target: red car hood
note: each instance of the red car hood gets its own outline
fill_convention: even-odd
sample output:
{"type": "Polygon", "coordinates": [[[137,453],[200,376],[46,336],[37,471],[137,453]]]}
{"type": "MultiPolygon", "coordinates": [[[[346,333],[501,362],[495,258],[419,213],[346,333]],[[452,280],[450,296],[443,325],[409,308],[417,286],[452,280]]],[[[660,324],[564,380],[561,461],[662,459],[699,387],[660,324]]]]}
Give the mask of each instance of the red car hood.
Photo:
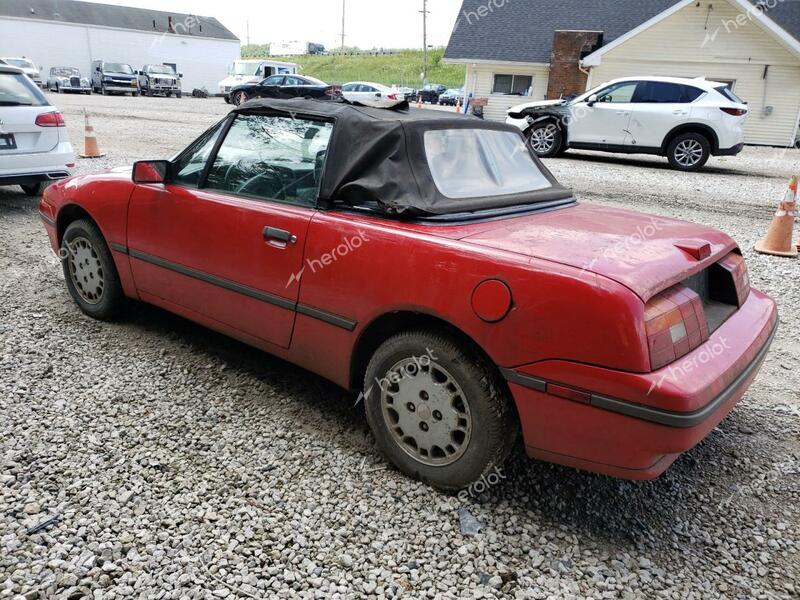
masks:
{"type": "Polygon", "coordinates": [[[691,223],[618,209],[582,204],[572,207],[501,222],[486,223],[480,232],[469,234],[462,239],[471,243],[572,266],[582,271],[599,274],[626,286],[646,301],[656,294],[710,265],[735,248],[736,244],[730,237],[715,229],[691,223]]]}

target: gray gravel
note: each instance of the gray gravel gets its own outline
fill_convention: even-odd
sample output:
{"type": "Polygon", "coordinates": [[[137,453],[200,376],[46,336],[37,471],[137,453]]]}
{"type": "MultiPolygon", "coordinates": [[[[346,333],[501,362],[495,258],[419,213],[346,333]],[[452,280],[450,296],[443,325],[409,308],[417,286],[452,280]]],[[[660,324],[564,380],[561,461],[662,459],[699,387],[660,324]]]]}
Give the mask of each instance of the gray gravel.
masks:
{"type": "MultiPolygon", "coordinates": [[[[783,324],[761,374],[733,415],[657,481],[633,484],[515,457],[488,491],[464,497],[447,497],[400,475],[381,462],[360,409],[335,386],[294,367],[150,306],[132,306],[125,321],[112,325],[90,321],[73,306],[39,223],[35,202],[9,188],[0,188],[0,598],[356,598],[360,597],[611,598],[797,598],[800,594],[800,262],[757,256],[750,249],[766,227],[791,171],[800,171],[800,150],[747,149],[739,158],[713,159],[704,173],[687,175],[666,170],[664,160],[575,153],[547,164],[585,200],[678,217],[719,227],[739,240],[748,260],[753,283],[779,300],[783,324]]],[[[56,97],[66,114],[73,142],[82,143],[81,107],[90,107],[106,160],[79,162],[81,173],[175,153],[228,110],[221,100],[78,97],[56,97]]]]}

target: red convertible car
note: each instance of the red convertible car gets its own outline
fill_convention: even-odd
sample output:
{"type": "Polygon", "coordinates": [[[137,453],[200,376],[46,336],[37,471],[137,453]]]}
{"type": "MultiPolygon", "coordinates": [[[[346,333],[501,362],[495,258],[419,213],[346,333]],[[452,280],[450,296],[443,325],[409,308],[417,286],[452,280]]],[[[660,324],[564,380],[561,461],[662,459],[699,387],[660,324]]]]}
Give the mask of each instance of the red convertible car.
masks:
{"type": "Polygon", "coordinates": [[[238,107],[172,160],[139,162],[130,169],[64,180],[48,187],[39,207],[52,245],[62,258],[68,291],[81,310],[99,320],[116,317],[125,297],[154,304],[292,362],[363,395],[368,422],[382,451],[401,471],[445,490],[460,490],[502,464],[521,434],[531,457],[629,479],[653,479],[718,425],[747,390],[763,361],[778,322],[774,301],[751,287],[741,252],[730,236],[700,225],[581,203],[546,170],[514,127],[434,111],[370,109],[345,103],[298,100],[256,100],[238,107]]]}

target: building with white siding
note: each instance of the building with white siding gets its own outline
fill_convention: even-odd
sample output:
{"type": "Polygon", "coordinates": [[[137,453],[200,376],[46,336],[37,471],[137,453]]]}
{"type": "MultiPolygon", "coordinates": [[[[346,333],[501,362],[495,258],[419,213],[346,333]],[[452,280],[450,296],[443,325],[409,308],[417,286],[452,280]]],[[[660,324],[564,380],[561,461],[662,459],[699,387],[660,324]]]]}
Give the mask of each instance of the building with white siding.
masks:
{"type": "Polygon", "coordinates": [[[484,114],[491,119],[504,119],[507,108],[531,99],[550,99],[580,93],[614,78],[644,76],[702,77],[728,83],[736,94],[750,104],[750,115],[745,128],[746,143],[781,146],[793,145],[800,120],[800,0],[574,0],[465,0],[445,55],[445,62],[466,64],[466,92],[490,99],[484,114]]]}
{"type": "Polygon", "coordinates": [[[91,60],[129,63],[136,71],[146,64],[174,64],[183,76],[183,91],[205,87],[212,93],[216,92],[218,82],[226,77],[229,65],[241,56],[240,40],[217,20],[209,17],[68,0],[0,0],[0,56],[29,58],[42,68],[42,76],[45,81],[52,66],[77,66],[85,76],[90,76],[91,60]]]}

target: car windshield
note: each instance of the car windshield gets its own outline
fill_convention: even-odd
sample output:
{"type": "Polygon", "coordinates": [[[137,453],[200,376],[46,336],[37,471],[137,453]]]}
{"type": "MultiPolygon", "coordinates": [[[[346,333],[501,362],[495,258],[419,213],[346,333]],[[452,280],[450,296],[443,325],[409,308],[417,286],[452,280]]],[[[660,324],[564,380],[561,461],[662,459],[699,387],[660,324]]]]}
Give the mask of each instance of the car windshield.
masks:
{"type": "Polygon", "coordinates": [[[424,135],[424,145],[428,164],[436,186],[443,196],[453,199],[508,195],[541,190],[551,187],[551,183],[535,162],[521,137],[514,132],[483,129],[439,129],[426,131],[424,135]]]}
{"type": "Polygon", "coordinates": [[[252,63],[234,62],[231,70],[231,74],[236,75],[253,75],[257,72],[258,64],[256,63],[252,63]]]}
{"type": "Polygon", "coordinates": [[[63,67],[54,68],[54,76],[64,76],[68,77],[75,76],[80,76],[80,71],[76,68],[63,67]]]}
{"type": "Polygon", "coordinates": [[[107,72],[127,74],[133,74],[133,70],[129,65],[121,63],[104,63],[104,71],[107,72]]]}
{"type": "Polygon", "coordinates": [[[36,69],[35,65],[30,60],[24,59],[10,59],[6,58],[5,62],[12,66],[15,66],[19,68],[28,69],[36,69]]]}
{"type": "Polygon", "coordinates": [[[0,106],[48,106],[47,100],[30,80],[24,75],[16,73],[0,73],[0,106]]]}
{"type": "Polygon", "coordinates": [[[165,74],[174,75],[174,71],[171,67],[163,65],[149,65],[146,69],[148,73],[157,74],[165,74]]]}

